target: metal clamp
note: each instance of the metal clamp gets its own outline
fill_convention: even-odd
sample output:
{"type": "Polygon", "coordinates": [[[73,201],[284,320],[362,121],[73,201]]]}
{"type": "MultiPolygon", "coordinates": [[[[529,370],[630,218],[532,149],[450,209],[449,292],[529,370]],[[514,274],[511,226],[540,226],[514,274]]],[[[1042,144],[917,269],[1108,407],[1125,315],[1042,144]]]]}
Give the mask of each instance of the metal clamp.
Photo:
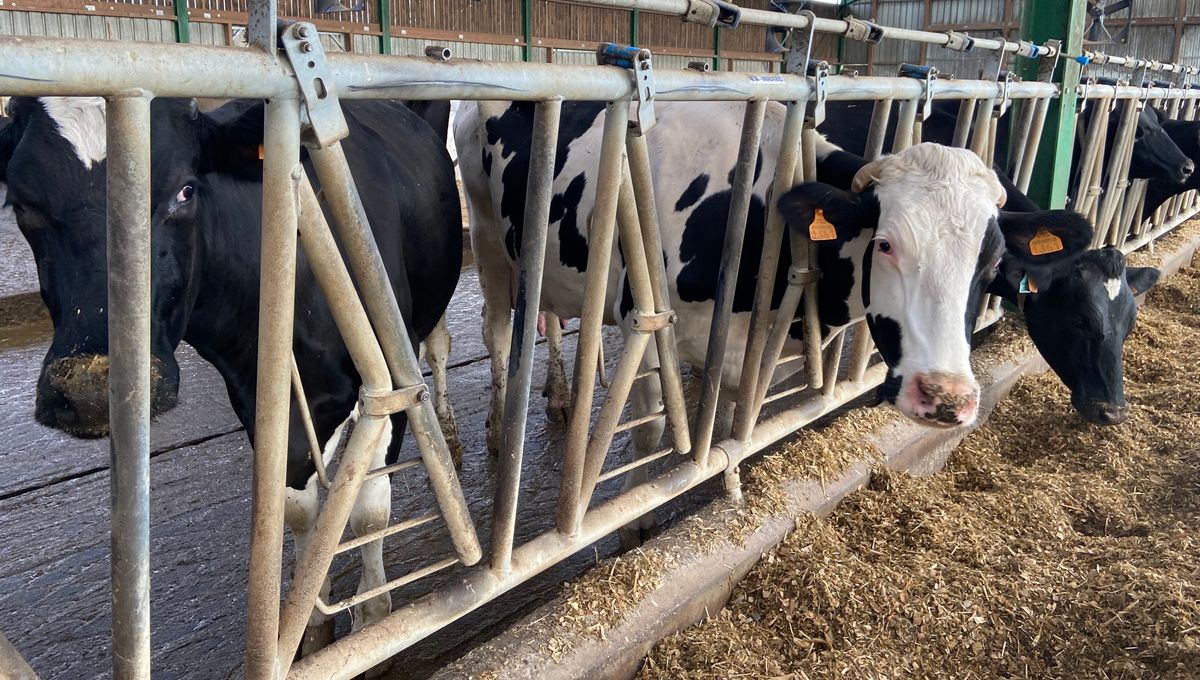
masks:
{"type": "Polygon", "coordinates": [[[629,132],[640,137],[655,126],[656,120],[653,101],[655,96],[655,84],[651,52],[647,49],[634,46],[624,46],[613,43],[603,43],[597,49],[598,64],[611,65],[632,70],[634,75],[637,106],[630,124],[629,132]]]}
{"type": "Polygon", "coordinates": [[[632,328],[635,332],[646,333],[654,332],[662,329],[674,324],[677,320],[677,316],[673,310],[667,310],[662,312],[654,313],[645,312],[634,309],[630,314],[630,323],[632,328]]]}
{"type": "Polygon", "coordinates": [[[852,17],[848,17],[844,20],[847,24],[847,28],[843,35],[847,38],[872,44],[879,43],[884,35],[883,27],[872,22],[858,19],[852,17]]]}
{"type": "Polygon", "coordinates": [[[970,52],[975,47],[975,39],[965,33],[961,33],[954,31],[945,31],[948,41],[944,47],[947,49],[962,52],[970,52]]]}
{"type": "Polygon", "coordinates": [[[1096,84],[1096,77],[1089,77],[1082,82],[1081,89],[1076,104],[1076,110],[1077,114],[1082,113],[1086,108],[1089,101],[1088,96],[1090,88],[1096,84]]]}
{"type": "Polygon", "coordinates": [[[933,83],[937,81],[938,71],[936,67],[928,65],[917,65],[904,63],[900,65],[898,73],[899,77],[907,77],[922,80],[922,107],[918,114],[917,122],[923,122],[928,119],[932,111],[932,105],[933,83]]]}
{"type": "Polygon", "coordinates": [[[999,81],[1001,84],[1001,99],[998,105],[993,108],[992,114],[993,118],[999,118],[1006,113],[1011,103],[1010,92],[1010,85],[1014,82],[1019,82],[1019,77],[1010,70],[1002,73],[999,81]]]}
{"type": "Polygon", "coordinates": [[[365,389],[360,389],[359,402],[359,412],[368,416],[385,416],[406,411],[429,399],[429,393],[427,387],[422,383],[394,390],[373,392],[365,389]]]}
{"type": "Polygon", "coordinates": [[[1039,46],[1029,41],[1017,41],[1018,47],[1014,54],[1030,59],[1036,59],[1040,58],[1042,51],[1039,46]]]}
{"type": "Polygon", "coordinates": [[[688,9],[682,20],[687,22],[700,24],[710,28],[717,27],[731,30],[737,28],[740,23],[741,15],[741,8],[723,0],[688,0],[688,9]]]}
{"type": "Polygon", "coordinates": [[[806,285],[815,283],[819,281],[822,275],[821,270],[817,268],[808,268],[802,269],[795,267],[790,267],[788,274],[788,285],[806,285]]]}
{"type": "Polygon", "coordinates": [[[829,74],[829,64],[825,61],[810,62],[807,75],[813,79],[812,86],[812,95],[809,100],[812,108],[808,110],[805,120],[806,127],[810,124],[814,127],[821,125],[825,119],[827,95],[827,81],[829,74]]]}
{"type": "Polygon", "coordinates": [[[302,112],[302,123],[305,128],[306,142],[313,143],[320,148],[324,148],[348,136],[349,130],[338,100],[335,85],[330,73],[316,27],[312,23],[300,22],[286,27],[279,39],[296,78],[304,101],[302,112]]]}

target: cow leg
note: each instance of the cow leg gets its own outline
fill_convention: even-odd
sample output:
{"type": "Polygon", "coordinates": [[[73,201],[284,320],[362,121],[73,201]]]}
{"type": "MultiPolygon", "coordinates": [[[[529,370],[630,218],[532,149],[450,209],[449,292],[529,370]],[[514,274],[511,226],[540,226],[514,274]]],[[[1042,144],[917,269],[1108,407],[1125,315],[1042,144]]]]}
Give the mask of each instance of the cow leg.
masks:
{"type": "Polygon", "coordinates": [[[447,442],[452,459],[456,468],[461,468],[463,459],[464,447],[459,437],[458,427],[454,411],[449,398],[449,390],[447,370],[448,357],[452,347],[452,340],[445,325],[444,315],[423,342],[424,358],[432,373],[434,406],[441,429],[447,442]]]}
{"type": "Polygon", "coordinates": [[[547,340],[548,356],[547,374],[544,395],[547,399],[546,412],[553,422],[565,423],[568,419],[571,396],[571,387],[566,376],[562,345],[563,339],[563,326],[557,316],[549,312],[545,312],[545,335],[547,340]]]}
{"type": "MultiPolygon", "coordinates": [[[[655,375],[636,381],[631,391],[631,416],[635,417],[664,410],[663,397],[660,380],[655,375]]],[[[659,447],[666,424],[664,416],[634,428],[632,432],[632,439],[636,458],[642,458],[655,452],[659,447]]],[[[622,549],[631,549],[642,545],[657,525],[656,517],[651,511],[618,530],[622,549]]],[[[647,466],[637,468],[626,475],[622,490],[628,490],[647,482],[649,478],[647,466]]],[[[652,338],[641,363],[641,371],[646,371],[657,368],[660,364],[655,342],[652,338]]]]}
{"type": "MultiPolygon", "coordinates": [[[[364,481],[350,516],[350,528],[358,538],[388,527],[391,510],[391,494],[390,475],[383,475],[364,481]]],[[[362,570],[357,594],[361,594],[385,584],[387,580],[382,554],[383,542],[381,538],[360,547],[362,570]]],[[[391,611],[391,593],[384,593],[354,606],[351,610],[352,632],[358,631],[366,625],[385,618],[391,611]]],[[[385,466],[388,447],[392,439],[393,429],[392,421],[389,417],[368,469],[376,469],[385,466]]]]}
{"type": "Polygon", "coordinates": [[[511,272],[502,247],[498,253],[481,248],[475,252],[480,275],[479,280],[484,299],[483,312],[483,339],[490,356],[491,382],[490,402],[486,426],[486,442],[489,453],[498,455],[501,448],[503,430],[501,426],[507,383],[507,369],[509,360],[512,328],[511,301],[511,272]]]}

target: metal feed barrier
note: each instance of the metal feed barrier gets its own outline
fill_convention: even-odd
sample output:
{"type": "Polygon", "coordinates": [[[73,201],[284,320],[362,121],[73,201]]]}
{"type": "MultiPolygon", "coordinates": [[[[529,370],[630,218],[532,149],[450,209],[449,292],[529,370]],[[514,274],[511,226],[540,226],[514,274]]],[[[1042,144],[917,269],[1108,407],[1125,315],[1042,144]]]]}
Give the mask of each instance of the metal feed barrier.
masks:
{"type": "MultiPolygon", "coordinates": [[[[996,120],[1016,102],[1009,169],[1019,188],[1028,189],[1049,104],[1058,93],[1046,67],[1043,81],[938,79],[934,70],[911,66],[892,78],[832,76],[808,54],[813,31],[835,32],[851,39],[899,38],[994,52],[997,77],[1010,53],[1053,62],[1058,48],[881,27],[867,22],[741,11],[741,22],[794,27],[788,75],[653,70],[646,50],[611,50],[615,66],[484,63],[323,52],[311,26],[296,23],[283,31],[278,52],[275,2],[252,3],[252,50],[0,37],[0,89],[11,95],[100,95],[108,99],[108,202],[111,359],[112,421],[114,676],[145,679],[150,673],[149,560],[150,100],[155,97],[230,97],[267,99],[263,179],[263,271],[261,308],[246,674],[254,678],[352,678],[610,533],[719,474],[736,497],[740,462],[880,384],[885,374],[861,319],[855,323],[848,364],[843,370],[844,333],[822,348],[815,302],[814,248],[806,232],[791,232],[792,265],[780,310],[768,309],[785,226],[776,209],[768,217],[731,439],[713,441],[725,344],[760,135],[769,100],[788,106],[772,189],[777,196],[794,182],[815,179],[817,131],[827,100],[876,100],[865,156],[880,156],[894,103],[898,103],[894,152],[919,141],[932,100],[962,99],[953,142],[989,161],[995,158],[996,120]],[[354,98],[519,100],[537,102],[530,166],[505,425],[486,561],[339,142],[347,133],[337,100],[354,98]],[[574,383],[554,528],[519,546],[514,540],[557,136],[562,102],[607,100],[574,383]],[[744,101],[745,112],[700,403],[690,418],[675,348],[647,146],[656,100],[744,101]],[[280,609],[284,478],[290,398],[304,393],[291,368],[296,247],[303,248],[363,380],[359,422],[337,466],[312,539],[280,609]],[[341,541],[355,497],[366,478],[424,464],[454,552],[369,592],[330,604],[319,593],[335,554],[438,518],[417,517],[347,542],[341,541]],[[292,664],[312,609],[331,614],[461,563],[458,580],[400,607],[379,622],[292,664]],[[607,390],[596,390],[607,276],[615,238],[621,242],[634,302],[634,324],[607,390]],[[671,445],[646,458],[605,470],[611,442],[617,433],[662,417],[671,445]],[[374,471],[368,462],[390,413],[407,412],[421,457],[374,471]],[[592,503],[596,485],[657,461],[666,471],[608,501],[592,503]],[[661,381],[664,408],[621,422],[631,388],[639,380],[661,381]],[[310,151],[349,269],[299,164],[302,121],[310,151]],[[778,366],[804,360],[806,383],[770,393],[778,366]],[[802,320],[806,352],[782,357],[788,327],[802,320]],[[639,370],[654,339],[659,368],[639,370]],[[634,125],[626,116],[631,102],[638,104],[634,125]],[[764,415],[767,403],[787,404],[764,415]]],[[[1144,191],[1126,182],[1135,109],[1155,101],[1176,116],[1195,119],[1200,91],[1179,87],[1082,86],[1080,96],[1097,110],[1084,142],[1084,180],[1075,201],[1103,225],[1104,241],[1132,250],[1197,212],[1194,195],[1172,201],[1152,225],[1135,219],[1144,191]],[[1121,125],[1104,187],[1099,166],[1107,116],[1120,101],[1121,125]]],[[[682,17],[713,3],[594,1],[588,4],[674,12],[682,17]]],[[[1000,318],[999,300],[985,302],[980,326],[1000,318]]],[[[722,16],[691,16],[704,23],[722,16]]]]}

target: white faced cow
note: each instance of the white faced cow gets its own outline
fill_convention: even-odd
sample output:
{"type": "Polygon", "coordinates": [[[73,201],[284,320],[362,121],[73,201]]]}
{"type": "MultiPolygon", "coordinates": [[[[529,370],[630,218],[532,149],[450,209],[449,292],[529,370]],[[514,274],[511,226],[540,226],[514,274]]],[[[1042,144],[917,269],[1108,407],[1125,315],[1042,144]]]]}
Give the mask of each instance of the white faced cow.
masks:
{"type": "MultiPolygon", "coordinates": [[[[890,372],[882,394],[908,416],[925,424],[944,426],[971,424],[976,416],[978,389],[969,364],[969,337],[981,297],[1007,242],[1015,257],[1031,258],[1026,244],[1041,227],[1061,236],[1065,249],[1042,258],[1072,257],[1091,236],[1087,222],[1070,212],[1052,211],[1011,219],[998,211],[1005,193],[994,172],[968,151],[925,143],[869,164],[825,142],[819,147],[818,177],[824,182],[799,185],[779,199],[779,207],[794,226],[807,227],[818,208],[837,229],[837,240],[819,242],[819,309],[826,335],[864,314],[890,372]]],[[[655,192],[680,359],[698,367],[704,363],[743,111],[741,103],[658,103],[658,125],[648,136],[655,192]]],[[[521,235],[533,110],[531,104],[465,104],[456,123],[456,138],[470,210],[472,241],[486,298],[484,334],[493,358],[493,399],[490,423],[497,424],[503,397],[511,299],[521,235]]],[[[569,103],[563,108],[550,219],[542,308],[565,319],[580,315],[603,110],[600,103],[569,103]]],[[[764,126],[729,335],[723,393],[729,394],[738,382],[764,228],[769,189],[782,131],[784,106],[771,103],[764,126]]],[[[607,322],[620,323],[630,309],[619,258],[614,256],[609,278],[607,322]]],[[[643,453],[653,449],[662,431],[662,419],[635,431],[635,446],[643,453]]],[[[638,381],[635,409],[654,408],[660,398],[655,381],[638,381]]],[[[791,260],[785,242],[775,298],[777,305],[791,260]]]]}
{"type": "MultiPolygon", "coordinates": [[[[155,415],[175,406],[180,379],[174,351],[185,340],[222,373],[236,415],[254,441],[262,172],[258,149],[263,137],[263,104],[232,103],[211,115],[199,113],[192,101],[155,100],[152,105],[152,410],[155,415]]],[[[36,258],[42,295],[54,325],[54,336],[37,386],[36,420],[76,436],[101,436],[108,431],[105,108],[102,98],[13,100],[11,124],[0,133],[0,174],[19,225],[36,258]]],[[[414,112],[394,102],[353,102],[343,105],[351,133],[342,143],[414,346],[429,334],[444,312],[457,283],[462,254],[461,214],[452,166],[443,141],[414,112]]],[[[351,423],[361,381],[303,254],[298,259],[294,356],[307,392],[312,419],[327,459],[335,450],[346,422],[351,423]]],[[[286,519],[301,554],[314,527],[319,503],[313,464],[293,399],[288,447],[286,519]]],[[[366,481],[350,518],[351,529],[360,536],[388,525],[391,490],[386,476],[366,481]]],[[[359,593],[386,583],[380,540],[362,546],[363,569],[359,593]]],[[[393,416],[371,464],[374,468],[396,459],[407,421],[403,413],[393,416]]],[[[386,593],[353,608],[354,629],[385,616],[391,605],[386,593]]],[[[322,624],[323,634],[305,639],[317,642],[333,629],[315,610],[310,624],[322,624]]]]}

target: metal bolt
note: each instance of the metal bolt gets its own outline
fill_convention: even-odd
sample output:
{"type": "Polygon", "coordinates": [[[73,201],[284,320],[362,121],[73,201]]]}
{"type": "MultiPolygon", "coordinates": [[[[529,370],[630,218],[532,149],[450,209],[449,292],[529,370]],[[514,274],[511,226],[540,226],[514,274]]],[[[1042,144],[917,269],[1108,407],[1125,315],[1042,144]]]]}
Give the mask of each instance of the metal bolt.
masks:
{"type": "Polygon", "coordinates": [[[310,53],[314,51],[313,43],[308,42],[304,42],[300,44],[301,52],[306,53],[310,53]]]}
{"type": "Polygon", "coordinates": [[[302,24],[297,27],[296,31],[296,35],[302,39],[307,39],[311,35],[311,31],[309,26],[302,24]]]}

